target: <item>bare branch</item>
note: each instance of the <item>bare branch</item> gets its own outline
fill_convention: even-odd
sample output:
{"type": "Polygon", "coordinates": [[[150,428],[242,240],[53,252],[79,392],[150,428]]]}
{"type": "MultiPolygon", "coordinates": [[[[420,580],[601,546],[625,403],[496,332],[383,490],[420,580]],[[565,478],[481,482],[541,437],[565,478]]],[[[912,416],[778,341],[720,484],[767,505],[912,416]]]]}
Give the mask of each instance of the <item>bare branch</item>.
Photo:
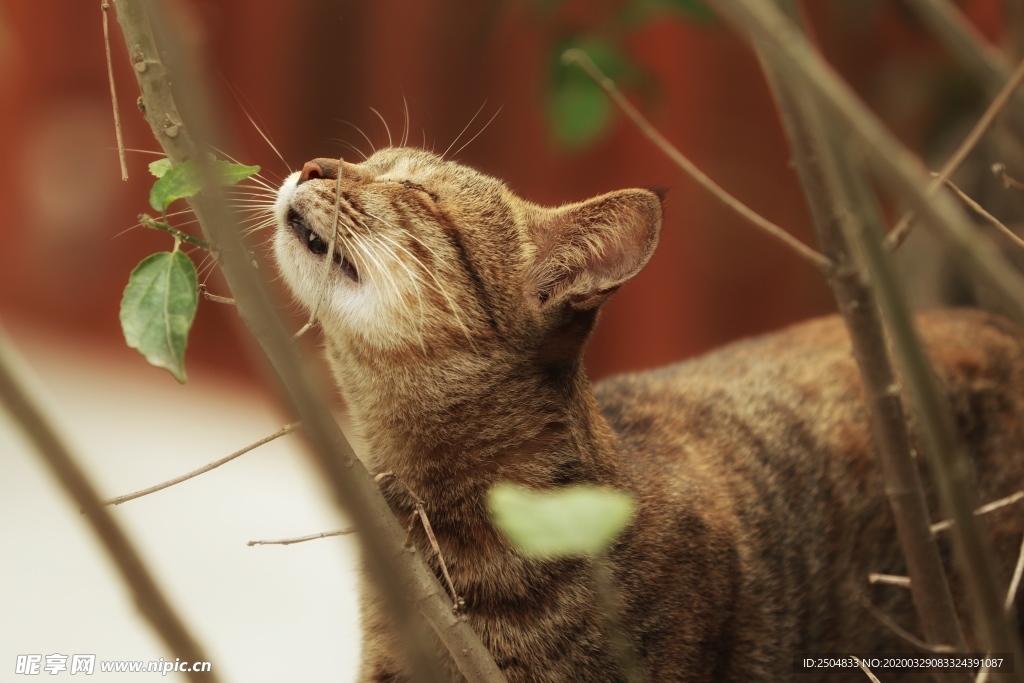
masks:
{"type": "MultiPolygon", "coordinates": [[[[975,515],[983,515],[1015,503],[1024,499],[1024,491],[1020,491],[1011,495],[991,502],[977,508],[974,512],[975,515]]],[[[930,525],[932,534],[952,528],[954,522],[948,519],[930,525]]]]}
{"type": "Polygon", "coordinates": [[[293,423],[284,426],[276,432],[234,452],[227,456],[183,475],[136,492],[124,495],[105,501],[103,505],[118,505],[170,487],[188,480],[217,468],[256,448],[294,431],[299,427],[301,423],[293,423]]]}
{"type": "Polygon", "coordinates": [[[1011,177],[1006,171],[1005,163],[994,163],[991,169],[994,174],[1001,179],[1004,185],[1004,188],[1009,189],[1011,188],[1024,191],[1024,184],[1011,177]]]}
{"type": "Polygon", "coordinates": [[[322,532],[305,536],[278,540],[257,540],[247,542],[247,546],[268,545],[290,545],[324,538],[340,536],[355,533],[357,529],[349,528],[327,532],[322,532]]]}
{"type": "Polygon", "coordinates": [[[222,202],[213,173],[195,138],[216,143],[214,119],[207,104],[206,88],[197,69],[187,69],[173,30],[163,31],[161,47],[158,51],[148,12],[160,10],[160,3],[140,0],[118,0],[118,17],[143,95],[146,116],[160,145],[174,165],[192,159],[199,163],[206,189],[190,201],[205,235],[218,247],[218,259],[240,314],[267,356],[288,399],[301,421],[336,503],[346,512],[358,530],[368,579],[374,581],[405,647],[410,664],[424,681],[440,683],[446,677],[440,673],[439,654],[428,646],[432,640],[423,633],[421,616],[438,636],[458,669],[469,683],[500,682],[506,679],[467,621],[451,613],[443,588],[420,557],[404,549],[404,532],[374,482],[339,429],[327,405],[300,356],[250,258],[241,237],[222,202]],[[179,57],[176,81],[189,87],[171,88],[169,71],[164,64],[163,53],[179,57]],[[174,93],[181,94],[185,117],[180,114],[174,93]]]}
{"type": "MultiPolygon", "coordinates": [[[[40,401],[31,395],[28,381],[20,375],[19,368],[27,366],[0,330],[0,402],[12,416],[14,425],[19,425],[66,494],[82,511],[107,554],[116,567],[140,611],[173,655],[188,661],[209,661],[208,655],[182,621],[160,589],[131,542],[103,504],[70,450],[53,428],[40,406],[40,401]]],[[[217,681],[216,674],[207,673],[189,673],[189,678],[197,683],[217,681]]]]}
{"type": "Polygon", "coordinates": [[[603,74],[584,51],[574,48],[566,51],[561,58],[565,64],[578,64],[596,84],[602,88],[608,96],[659,149],[698,183],[724,204],[764,233],[788,247],[823,273],[828,274],[833,264],[823,255],[799,241],[782,228],[758,214],[730,194],[698,168],[654,128],[641,112],[634,107],[618,89],[614,82],[603,74]]]}
{"type": "MultiPolygon", "coordinates": [[[[929,193],[933,192],[945,182],[949,180],[995,121],[997,115],[1001,112],[1024,79],[1024,62],[1023,60],[1007,81],[957,149],[934,177],[928,188],[929,193]]],[[[906,238],[913,224],[914,215],[912,211],[907,211],[886,238],[886,246],[891,249],[897,248],[906,238]]]]}
{"type": "Polygon", "coordinates": [[[438,543],[424,508],[424,500],[417,495],[398,475],[389,471],[375,475],[374,480],[378,485],[385,478],[393,478],[400,483],[403,488],[414,501],[414,514],[421,522],[433,550],[438,559],[453,602],[453,610],[461,612],[464,601],[458,594],[455,588],[448,569],[446,561],[438,543]]]}
{"type": "Polygon", "coordinates": [[[229,305],[235,305],[234,299],[213,294],[209,292],[206,284],[201,282],[198,286],[199,293],[208,301],[229,305]]]}
{"type": "Polygon", "coordinates": [[[854,657],[862,671],[866,674],[873,683],[881,683],[864,661],[863,659],[858,658],[854,657]]]}
{"type": "Polygon", "coordinates": [[[1024,240],[991,214],[972,198],[964,192],[950,180],[945,180],[945,184],[970,208],[996,228],[1005,236],[1012,241],[1019,247],[1024,248],[1024,240]]]}
{"type": "MultiPolygon", "coordinates": [[[[870,186],[843,144],[844,134],[827,125],[814,101],[800,87],[799,79],[783,67],[760,42],[755,43],[792,150],[792,156],[823,253],[837,265],[828,281],[849,334],[867,398],[873,438],[886,485],[885,489],[910,578],[904,577],[928,643],[966,647],[938,547],[929,529],[930,516],[917,465],[911,451],[905,413],[872,281],[855,255],[856,244],[851,236],[858,226],[873,225],[878,235],[884,231],[884,221],[870,186]]],[[[796,3],[791,0],[775,0],[777,4],[798,27],[801,17],[796,3]]],[[[943,671],[939,679],[948,683],[966,683],[967,675],[956,671],[943,671]]]]}
{"type": "Polygon", "coordinates": [[[923,651],[935,653],[945,653],[956,652],[955,648],[945,644],[933,645],[928,644],[904,629],[890,617],[861,595],[860,601],[863,607],[877,620],[889,629],[896,635],[913,646],[923,651]]]}
{"type": "Polygon", "coordinates": [[[892,585],[904,588],[911,588],[911,578],[904,576],[875,573],[870,573],[868,577],[869,583],[873,585],[878,584],[892,585]]]}
{"type": "Polygon", "coordinates": [[[109,35],[109,23],[108,14],[110,6],[107,0],[102,0],[101,4],[103,33],[109,84],[116,138],[122,181],[128,181],[128,172],[121,124],[119,116],[119,111],[112,62],[109,35]]]}
{"type": "MultiPolygon", "coordinates": [[[[886,186],[907,200],[929,226],[940,229],[950,240],[955,252],[1018,313],[1024,317],[1024,282],[1000,254],[978,235],[952,198],[940,193],[930,197],[917,159],[892,136],[824,62],[790,21],[773,4],[752,0],[715,0],[715,4],[731,20],[751,33],[755,42],[766,44],[780,63],[800,76],[803,84],[829,114],[839,119],[886,186]]],[[[932,369],[920,350],[921,344],[879,235],[861,234],[858,241],[882,306],[896,357],[900,360],[934,473],[936,488],[944,509],[957,521],[953,532],[955,557],[960,566],[981,639],[991,651],[1012,653],[1024,662],[1019,640],[1002,609],[1002,598],[988,537],[978,532],[972,513],[976,506],[966,473],[970,471],[949,418],[949,412],[932,369]]]]}

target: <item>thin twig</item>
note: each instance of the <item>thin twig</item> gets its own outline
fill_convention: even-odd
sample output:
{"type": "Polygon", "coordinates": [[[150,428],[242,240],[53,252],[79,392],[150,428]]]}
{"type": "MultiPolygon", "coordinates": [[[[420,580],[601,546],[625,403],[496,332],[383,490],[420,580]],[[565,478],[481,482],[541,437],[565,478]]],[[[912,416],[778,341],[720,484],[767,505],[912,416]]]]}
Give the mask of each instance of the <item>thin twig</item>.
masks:
{"type": "Polygon", "coordinates": [[[866,674],[873,683],[881,683],[879,679],[875,676],[871,670],[864,661],[864,660],[860,658],[854,657],[862,671],[866,674]]]}
{"type": "Polygon", "coordinates": [[[730,194],[698,168],[663,136],[621,92],[612,80],[604,75],[583,50],[572,48],[563,53],[562,60],[564,64],[578,64],[596,84],[603,89],[611,100],[630,118],[640,131],[685,172],[720,201],[753,225],[792,250],[823,273],[828,274],[834,266],[828,258],[796,239],[785,230],[752,210],[730,194]]]}
{"type": "Polygon", "coordinates": [[[923,641],[919,638],[904,629],[890,617],[869,601],[866,597],[860,596],[860,601],[868,613],[899,637],[913,646],[923,651],[935,653],[948,653],[956,651],[953,647],[945,644],[940,644],[932,645],[923,641]]]}
{"type": "Polygon", "coordinates": [[[950,180],[945,180],[945,185],[949,187],[967,206],[995,227],[1018,246],[1024,249],[1024,240],[1017,235],[1008,227],[991,214],[972,198],[964,192],[950,180]]]}
{"type": "Polygon", "coordinates": [[[355,528],[350,527],[345,529],[318,533],[305,536],[278,540],[257,540],[247,542],[247,546],[268,545],[290,545],[324,538],[341,536],[351,534],[356,532],[355,528]]]}
{"type": "Polygon", "coordinates": [[[206,299],[212,302],[230,305],[235,305],[235,300],[231,298],[212,294],[208,290],[206,284],[200,283],[198,286],[199,293],[206,299]]]}
{"type": "MultiPolygon", "coordinates": [[[[940,170],[928,187],[928,193],[933,192],[945,182],[949,180],[988,130],[1024,79],[1024,61],[1022,61],[1007,81],[957,149],[940,170]]],[[[891,249],[897,248],[906,238],[912,226],[914,217],[913,211],[907,211],[886,238],[886,246],[891,249]]]]}
{"type": "Polygon", "coordinates": [[[1004,185],[1004,188],[1009,189],[1011,188],[1024,191],[1024,184],[1010,176],[1006,171],[1006,166],[1002,163],[994,163],[991,169],[994,174],[1001,179],[1004,185]]]}
{"type": "MultiPolygon", "coordinates": [[[[974,512],[975,515],[984,515],[1024,499],[1024,491],[1019,491],[1011,495],[988,503],[977,508],[974,512]]],[[[949,529],[953,526],[953,520],[948,519],[932,524],[930,528],[933,534],[949,529]]]]}
{"type": "Polygon", "coordinates": [[[1008,613],[1013,608],[1024,572],[1024,538],[1022,538],[1022,542],[1017,561],[1004,603],[1004,607],[1008,613]]]}
{"type": "Polygon", "coordinates": [[[375,476],[374,481],[379,484],[384,478],[390,477],[398,481],[408,494],[414,501],[414,516],[418,517],[427,535],[428,539],[435,554],[437,556],[453,602],[453,611],[461,612],[464,605],[463,599],[458,595],[448,570],[446,562],[426,513],[424,500],[419,497],[395,472],[387,471],[375,476]]]}
{"type": "Polygon", "coordinates": [[[342,191],[343,166],[344,162],[343,158],[339,157],[335,191],[335,198],[332,222],[332,230],[328,240],[329,248],[324,263],[320,281],[316,290],[317,294],[307,323],[294,334],[292,338],[297,339],[303,335],[317,323],[319,311],[326,294],[336,248],[342,191]]]}
{"type": "Polygon", "coordinates": [[[104,502],[104,505],[118,505],[165,489],[215,469],[263,445],[292,432],[301,426],[300,423],[293,423],[284,426],[276,432],[232,453],[225,457],[185,474],[145,489],[113,498],[104,502]]]}
{"type": "Polygon", "coordinates": [[[108,14],[110,6],[107,0],[102,0],[101,4],[103,32],[108,74],[108,78],[111,98],[117,146],[121,171],[122,181],[128,181],[128,172],[117,98],[113,69],[109,37],[109,23],[108,14]]]}
{"type": "Polygon", "coordinates": [[[204,240],[192,236],[172,226],[165,222],[158,221],[147,214],[140,214],[138,217],[141,225],[148,228],[166,232],[185,242],[202,248],[212,252],[214,249],[212,244],[204,240]]]}
{"type": "Polygon", "coordinates": [[[911,579],[906,576],[895,575],[876,573],[869,573],[868,577],[869,583],[873,585],[878,584],[892,585],[904,588],[911,588],[911,579]]]}
{"type": "MultiPolygon", "coordinates": [[[[13,418],[13,423],[23,430],[43,461],[66,493],[82,511],[107,554],[119,572],[137,607],[173,655],[188,661],[210,661],[209,657],[179,617],[128,538],[103,503],[68,447],[53,428],[39,401],[30,392],[30,384],[20,371],[27,364],[18,355],[4,333],[0,330],[0,402],[13,418]]],[[[190,679],[199,683],[217,681],[216,674],[207,672],[189,674],[190,679]]]]}

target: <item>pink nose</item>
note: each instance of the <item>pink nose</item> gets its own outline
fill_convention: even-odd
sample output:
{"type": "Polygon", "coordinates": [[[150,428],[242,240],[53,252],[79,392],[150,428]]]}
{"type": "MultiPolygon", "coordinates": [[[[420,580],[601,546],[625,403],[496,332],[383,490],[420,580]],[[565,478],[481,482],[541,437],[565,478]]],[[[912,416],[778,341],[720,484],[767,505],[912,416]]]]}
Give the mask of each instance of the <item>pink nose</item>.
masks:
{"type": "Polygon", "coordinates": [[[324,179],[333,180],[337,179],[338,165],[338,161],[329,159],[319,158],[305,163],[300,174],[299,184],[312,179],[324,179]]]}

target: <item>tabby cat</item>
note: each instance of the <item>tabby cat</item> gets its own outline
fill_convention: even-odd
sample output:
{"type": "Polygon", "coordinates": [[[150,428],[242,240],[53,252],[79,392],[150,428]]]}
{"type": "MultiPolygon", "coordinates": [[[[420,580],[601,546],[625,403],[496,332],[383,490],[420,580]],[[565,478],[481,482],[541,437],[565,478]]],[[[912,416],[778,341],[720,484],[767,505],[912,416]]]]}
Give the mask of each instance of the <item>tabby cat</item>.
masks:
{"type": "MultiPolygon", "coordinates": [[[[621,623],[647,681],[837,681],[842,673],[794,674],[793,656],[802,652],[906,652],[909,646],[864,609],[868,599],[910,631],[920,632],[906,588],[868,585],[868,574],[905,572],[875,457],[861,383],[841,319],[827,317],[668,368],[591,384],[583,370],[582,351],[604,301],[648,262],[658,240],[663,212],[658,194],[644,189],[622,190],[558,208],[544,208],[519,198],[498,180],[420,149],[386,148],[357,165],[317,158],[286,180],[277,195],[275,250],[285,281],[305,307],[318,307],[328,357],[374,471],[393,471],[422,498],[468,619],[511,682],[623,682],[624,674],[610,647],[587,559],[534,560],[520,555],[493,527],[484,500],[494,483],[511,482],[542,490],[586,481],[634,493],[639,513],[610,553],[621,623]],[[338,186],[341,193],[334,251],[330,247],[338,186]],[[327,281],[322,277],[328,252],[334,254],[327,281]]],[[[1024,333],[980,311],[926,315],[919,322],[975,463],[979,494],[985,501],[1008,495],[1024,485],[1024,333]]],[[[411,681],[392,627],[369,580],[364,582],[361,681],[411,681]]],[[[1024,524],[1012,506],[985,517],[1006,566],[1011,566],[1024,524]]],[[[400,519],[408,519],[414,502],[394,479],[385,479],[382,490],[400,519]]],[[[925,673],[888,673],[882,680],[926,680],[925,673]]],[[[424,557],[434,558],[419,527],[413,535],[424,557]]]]}

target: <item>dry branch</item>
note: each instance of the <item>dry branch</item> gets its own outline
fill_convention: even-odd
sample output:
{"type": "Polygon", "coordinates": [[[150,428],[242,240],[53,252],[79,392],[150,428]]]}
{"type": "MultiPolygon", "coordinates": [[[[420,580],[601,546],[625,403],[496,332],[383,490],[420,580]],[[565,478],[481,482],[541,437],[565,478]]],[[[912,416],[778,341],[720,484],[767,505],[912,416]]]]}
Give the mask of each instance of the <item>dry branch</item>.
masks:
{"type": "Polygon", "coordinates": [[[294,431],[299,427],[301,423],[292,423],[283,427],[276,432],[236,451],[225,457],[185,474],[153,486],[138,491],[113,498],[104,502],[104,505],[118,505],[170,487],[215,469],[265,444],[294,431]]]}
{"type": "MultiPolygon", "coordinates": [[[[276,311],[263,282],[251,264],[245,246],[218,197],[216,183],[207,183],[203,193],[191,202],[204,233],[218,248],[219,261],[239,312],[273,366],[285,394],[300,419],[337,504],[349,515],[358,531],[367,567],[366,575],[375,581],[397,627],[401,631],[412,666],[423,680],[439,681],[437,654],[428,647],[433,639],[421,637],[420,615],[429,623],[467,681],[504,681],[504,677],[468,623],[452,613],[443,589],[419,556],[404,548],[404,531],[335,422],[276,311]]],[[[160,145],[174,165],[195,159],[209,180],[213,174],[195,140],[217,141],[204,85],[194,69],[188,70],[170,31],[161,32],[161,50],[179,58],[175,82],[188,85],[172,91],[170,74],[152,31],[163,24],[150,21],[149,8],[159,11],[160,3],[138,0],[118,0],[118,17],[143,95],[146,116],[160,145]],[[180,95],[181,112],[174,95],[180,95]]]]}
{"type": "Polygon", "coordinates": [[[782,228],[758,214],[730,194],[704,173],[664,137],[622,93],[611,79],[604,75],[584,51],[574,48],[566,51],[562,57],[564,63],[578,64],[587,74],[631,120],[643,134],[651,140],[663,153],[716,198],[755,227],[787,247],[827,276],[833,265],[825,256],[799,241],[782,228]]]}
{"type": "Polygon", "coordinates": [[[257,540],[247,542],[247,546],[268,545],[288,545],[306,542],[330,537],[334,537],[356,533],[353,527],[344,529],[307,535],[306,536],[275,540],[257,540]]]}
{"type": "MultiPolygon", "coordinates": [[[[791,72],[781,67],[762,43],[755,43],[780,113],[798,174],[823,253],[837,265],[829,282],[850,337],[868,400],[875,443],[898,536],[907,563],[911,593],[927,640],[933,645],[948,645],[959,651],[966,647],[939,552],[929,528],[930,517],[917,465],[912,455],[901,397],[893,388],[898,386],[875,293],[859,266],[849,239],[852,224],[874,222],[878,231],[883,228],[880,214],[864,178],[860,177],[842,146],[842,134],[822,118],[814,102],[791,72]]],[[[800,17],[795,5],[785,0],[775,0],[795,22],[800,17]]],[[[968,681],[968,676],[961,672],[942,671],[942,681],[968,681]]]]}
{"type": "MultiPolygon", "coordinates": [[[[929,191],[935,191],[944,182],[948,182],[956,171],[988,130],[1024,80],[1024,62],[1023,60],[998,93],[962,142],[943,166],[929,185],[929,191]]],[[[909,233],[913,223],[914,215],[912,211],[907,211],[886,238],[888,248],[896,248],[903,242],[909,233]]]]}
{"type": "MultiPolygon", "coordinates": [[[[927,182],[914,156],[895,140],[822,60],[792,23],[771,4],[753,0],[715,0],[715,4],[730,21],[752,35],[753,41],[764,44],[781,66],[799,77],[805,87],[829,113],[843,123],[885,185],[906,200],[928,225],[940,229],[976,274],[990,283],[1024,318],[1024,282],[991,247],[975,235],[961,208],[947,195],[928,196],[927,182]]],[[[953,530],[955,556],[961,570],[982,642],[993,652],[1011,652],[1022,662],[1020,644],[1005,615],[988,539],[978,531],[973,514],[973,495],[965,473],[970,471],[953,431],[935,376],[920,351],[921,345],[895,279],[881,235],[860,234],[857,238],[869,269],[918,418],[943,509],[956,521],[953,530]]],[[[1024,680],[1021,672],[1013,676],[1024,680]]]]}
{"type": "MultiPolygon", "coordinates": [[[[131,542],[106,508],[69,449],[54,429],[28,388],[29,384],[19,373],[19,368],[27,365],[17,355],[4,334],[0,331],[0,401],[23,430],[66,493],[81,510],[131,593],[138,608],[171,652],[183,660],[194,662],[210,661],[209,657],[183,623],[159,588],[131,542]]],[[[214,673],[188,673],[192,681],[210,683],[218,680],[214,673]]]]}

